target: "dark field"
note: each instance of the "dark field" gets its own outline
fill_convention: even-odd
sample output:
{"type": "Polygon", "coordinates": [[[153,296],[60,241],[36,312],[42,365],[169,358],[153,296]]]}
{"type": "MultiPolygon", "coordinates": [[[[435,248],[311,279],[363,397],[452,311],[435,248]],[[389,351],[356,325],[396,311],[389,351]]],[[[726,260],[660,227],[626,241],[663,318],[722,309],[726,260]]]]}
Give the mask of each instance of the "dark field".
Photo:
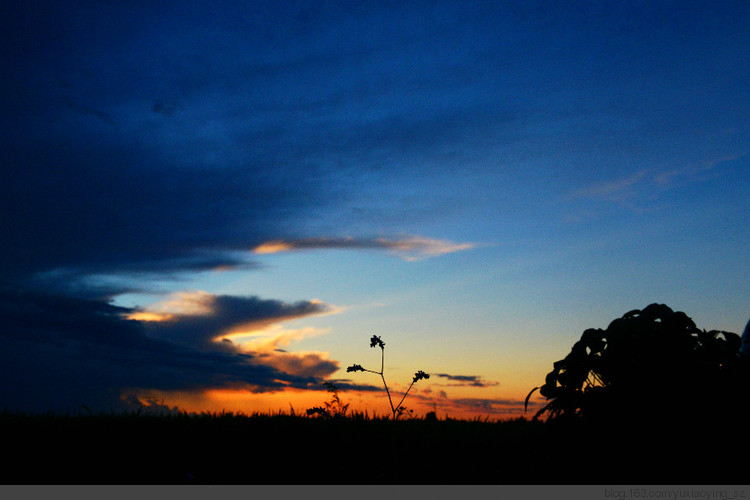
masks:
{"type": "Polygon", "coordinates": [[[358,416],[336,419],[312,418],[280,414],[247,416],[229,414],[152,416],[134,415],[65,416],[23,416],[0,414],[4,457],[11,459],[0,474],[4,484],[473,484],[737,484],[746,481],[743,472],[748,443],[728,421],[723,425],[695,422],[636,428],[623,423],[595,428],[578,423],[546,423],[520,419],[500,422],[419,419],[396,421],[358,416]]]}

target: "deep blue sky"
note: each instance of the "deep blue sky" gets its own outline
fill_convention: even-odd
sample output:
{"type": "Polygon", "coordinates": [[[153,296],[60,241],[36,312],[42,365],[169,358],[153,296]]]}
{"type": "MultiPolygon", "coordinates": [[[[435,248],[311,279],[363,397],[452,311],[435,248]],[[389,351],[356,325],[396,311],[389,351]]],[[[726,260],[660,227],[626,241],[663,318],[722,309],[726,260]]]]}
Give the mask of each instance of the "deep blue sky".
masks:
{"type": "Polygon", "coordinates": [[[382,334],[392,349],[394,377],[409,379],[412,366],[460,380],[483,380],[481,387],[425,386],[424,403],[442,390],[440,404],[455,411],[472,405],[485,411],[506,411],[562,357],[585,327],[602,327],[627,311],[658,301],[690,315],[700,327],[741,331],[750,312],[748,233],[750,205],[750,6],[745,2],[129,2],[61,2],[4,2],[0,12],[0,153],[2,315],[5,371],[1,406],[111,404],[123,390],[190,391],[239,386],[255,392],[278,389],[280,383],[317,388],[324,377],[366,385],[373,380],[348,377],[343,367],[366,356],[369,334],[382,334]],[[221,333],[255,331],[254,342],[213,343],[221,333]],[[166,323],[133,320],[135,310],[173,314],[166,323]]]}

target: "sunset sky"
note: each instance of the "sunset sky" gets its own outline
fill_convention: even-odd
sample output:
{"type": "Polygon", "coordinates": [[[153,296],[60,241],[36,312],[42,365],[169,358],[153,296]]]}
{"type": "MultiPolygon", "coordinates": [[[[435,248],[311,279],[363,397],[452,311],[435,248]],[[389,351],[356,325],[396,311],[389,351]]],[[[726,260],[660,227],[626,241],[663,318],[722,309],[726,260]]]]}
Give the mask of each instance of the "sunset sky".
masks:
{"type": "Polygon", "coordinates": [[[120,410],[152,402],[189,411],[302,411],[330,399],[322,382],[334,381],[350,409],[390,413],[378,375],[345,371],[353,363],[378,371],[380,350],[370,347],[370,336],[379,334],[385,343],[385,377],[398,400],[418,369],[432,376],[416,383],[404,405],[419,414],[435,410],[439,416],[503,418],[523,412],[523,400],[587,328],[602,328],[625,313],[657,301],[688,314],[700,328],[742,332],[750,312],[750,4],[744,1],[443,2],[434,1],[3,2],[0,8],[0,205],[0,408],[29,411],[120,410]]]}

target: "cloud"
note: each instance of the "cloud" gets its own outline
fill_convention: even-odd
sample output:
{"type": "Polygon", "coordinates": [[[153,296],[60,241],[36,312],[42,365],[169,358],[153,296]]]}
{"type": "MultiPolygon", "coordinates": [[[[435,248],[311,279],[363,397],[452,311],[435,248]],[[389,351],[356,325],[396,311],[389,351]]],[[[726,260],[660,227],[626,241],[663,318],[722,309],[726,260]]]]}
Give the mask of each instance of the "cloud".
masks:
{"type": "Polygon", "coordinates": [[[456,243],[449,241],[413,236],[408,238],[398,239],[376,238],[355,238],[351,237],[339,238],[311,238],[292,240],[274,240],[265,242],[252,249],[255,254],[269,254],[299,250],[324,249],[366,249],[385,250],[396,254],[405,260],[413,261],[474,248],[475,244],[467,243],[456,243]]]}
{"type": "Polygon", "coordinates": [[[721,167],[727,167],[733,165],[735,161],[748,156],[747,152],[727,155],[717,159],[704,161],[698,164],[651,173],[644,169],[626,177],[592,184],[576,190],[568,195],[567,200],[586,199],[610,201],[621,201],[642,194],[646,189],[654,187],[668,188],[673,186],[679,180],[686,182],[693,182],[705,180],[704,174],[721,167]],[[636,187],[643,188],[641,192],[636,191],[636,187]]]}
{"type": "Polygon", "coordinates": [[[458,398],[450,400],[453,405],[468,408],[474,410],[480,410],[492,413],[517,413],[523,410],[524,405],[524,401],[511,399],[475,398],[458,398]]]}
{"type": "MultiPolygon", "coordinates": [[[[478,375],[453,375],[442,373],[431,373],[431,379],[419,386],[414,386],[404,401],[404,406],[418,413],[438,410],[449,414],[465,416],[479,413],[490,414],[503,417],[514,416],[521,416],[524,411],[525,401],[508,398],[490,398],[452,397],[443,387],[468,387],[483,388],[500,385],[496,382],[486,382],[478,375]],[[451,383],[446,384],[435,383],[436,378],[448,379],[451,383]]],[[[352,383],[350,379],[336,380],[330,379],[341,390],[344,400],[352,397],[352,393],[361,392],[381,392],[381,405],[389,410],[383,386],[352,383]]],[[[400,400],[407,386],[390,385],[391,395],[395,399],[394,404],[400,400]]],[[[529,404],[530,409],[537,406],[537,402],[532,400],[529,404]]]]}
{"type": "Polygon", "coordinates": [[[300,377],[316,379],[326,379],[340,368],[338,362],[328,359],[327,353],[315,352],[278,352],[256,354],[257,358],[265,365],[272,367],[284,373],[300,377]]]}
{"type": "MultiPolygon", "coordinates": [[[[255,351],[279,351],[288,346],[293,342],[320,335],[327,333],[328,329],[320,329],[311,327],[307,327],[298,329],[291,329],[285,328],[278,324],[271,324],[270,326],[262,325],[258,328],[253,325],[249,325],[245,327],[240,327],[235,331],[219,338],[223,340],[228,340],[247,349],[255,351]]],[[[317,300],[310,302],[321,304],[317,300]]]]}
{"type": "Polygon", "coordinates": [[[90,265],[77,268],[64,268],[60,267],[37,272],[19,281],[29,287],[42,290],[53,289],[62,294],[91,298],[111,299],[118,295],[128,293],[168,293],[169,289],[191,276],[201,273],[214,273],[243,270],[255,270],[263,267],[259,263],[247,260],[246,252],[239,256],[236,252],[216,252],[211,255],[204,252],[196,252],[191,257],[175,258],[164,261],[155,260],[132,265],[114,264],[112,268],[98,267],[90,265]]]}
{"type": "MultiPolygon", "coordinates": [[[[521,400],[502,398],[452,398],[445,391],[441,390],[435,397],[431,393],[415,394],[413,398],[418,400],[425,405],[438,405],[443,411],[473,412],[480,411],[493,414],[513,415],[519,415],[523,413],[525,401],[521,400]]],[[[410,393],[409,398],[413,397],[410,393]]]]}
{"type": "Polygon", "coordinates": [[[166,101],[162,100],[158,100],[153,104],[152,110],[154,113],[162,115],[168,117],[172,116],[179,107],[179,105],[173,102],[166,101]]]}
{"type": "Polygon", "coordinates": [[[181,411],[180,407],[166,405],[163,401],[159,401],[155,397],[147,395],[146,396],[142,396],[132,393],[123,396],[122,401],[128,406],[136,409],[144,414],[161,415],[169,414],[174,415],[179,415],[181,411]]]}
{"type": "Polygon", "coordinates": [[[499,382],[484,381],[481,376],[473,375],[452,375],[441,373],[431,374],[435,377],[445,378],[451,382],[450,384],[432,384],[438,386],[462,386],[483,387],[487,387],[499,385],[499,382]]]}
{"type": "Polygon", "coordinates": [[[647,171],[640,171],[625,178],[595,183],[576,190],[569,194],[568,199],[593,199],[609,201],[619,201],[634,195],[632,188],[646,179],[647,171]]]}
{"type": "Polygon", "coordinates": [[[178,302],[182,309],[168,305],[169,317],[159,321],[138,321],[130,318],[145,311],[111,305],[104,300],[85,299],[26,290],[5,288],[0,291],[0,361],[4,369],[0,375],[0,404],[10,410],[41,411],[77,411],[82,404],[98,411],[121,407],[123,394],[141,389],[168,391],[197,391],[212,388],[240,388],[254,392],[277,391],[287,387],[302,388],[318,387],[322,378],[338,370],[338,364],[321,353],[279,354],[268,360],[262,355],[241,350],[230,343],[209,341],[220,333],[244,325],[265,325],[326,310],[324,304],[301,301],[293,304],[253,297],[235,297],[192,294],[178,302]]]}
{"type": "Polygon", "coordinates": [[[328,329],[320,329],[309,327],[298,329],[287,329],[278,324],[264,325],[260,324],[237,327],[233,332],[223,336],[219,339],[231,342],[240,351],[249,353],[261,360],[263,364],[273,367],[285,373],[303,377],[327,378],[339,369],[338,363],[329,359],[327,352],[288,352],[284,349],[294,342],[327,333],[328,329]]]}
{"type": "Polygon", "coordinates": [[[113,117],[99,110],[86,106],[80,104],[73,101],[67,97],[62,97],[61,102],[72,110],[81,114],[95,117],[109,125],[116,125],[113,117]]]}
{"type": "Polygon", "coordinates": [[[223,337],[227,334],[239,331],[243,332],[259,330],[279,322],[329,312],[329,307],[319,301],[299,301],[292,304],[277,300],[262,299],[256,296],[244,297],[224,295],[214,295],[204,292],[180,292],[172,295],[164,301],[137,312],[161,315],[160,321],[148,321],[145,326],[148,334],[152,337],[190,346],[207,344],[223,337]]]}
{"type": "MultiPolygon", "coordinates": [[[[382,182],[397,174],[419,184],[428,167],[388,168],[384,175],[375,172],[367,158],[374,144],[395,159],[404,151],[435,151],[437,137],[454,137],[470,124],[474,131],[481,102],[469,111],[453,98],[434,110],[437,100],[421,98],[418,113],[405,113],[398,101],[382,107],[402,95],[402,83],[411,73],[395,75],[378,64],[384,53],[429,41],[437,32],[413,27],[406,34],[383,26],[372,38],[351,36],[360,31],[362,16],[383,16],[379,9],[329,9],[301,14],[298,6],[265,6],[259,9],[226,4],[175,11],[171,5],[126,9],[112,5],[95,12],[83,6],[8,7],[3,64],[13,70],[3,82],[12,98],[3,103],[2,131],[5,138],[0,188],[4,216],[0,222],[0,234],[15,244],[0,249],[0,280],[16,283],[41,273],[64,269],[80,278],[94,274],[143,272],[180,273],[243,265],[234,253],[291,235],[316,235],[309,227],[318,223],[334,227],[368,195],[387,201],[374,209],[373,218],[388,213],[395,221],[411,214],[444,214],[446,205],[436,211],[437,194],[428,202],[422,197],[398,204],[399,182],[382,182]],[[350,74],[350,78],[330,78],[330,74],[350,74]],[[376,74],[359,73],[371,66],[376,74]],[[372,77],[384,85],[371,85],[372,77]]],[[[406,259],[444,253],[449,250],[424,243],[406,259]]],[[[487,126],[497,120],[497,113],[485,111],[479,120],[487,126]]],[[[423,96],[425,88],[412,86],[409,96],[423,96]]],[[[440,69],[453,74],[455,66],[440,69]]],[[[422,16],[406,8],[408,16],[422,16]]]]}
{"type": "Polygon", "coordinates": [[[691,180],[701,179],[700,175],[717,168],[731,166],[735,161],[747,156],[749,152],[743,152],[726,156],[714,160],[706,161],[696,165],[664,171],[655,176],[654,181],[655,184],[665,186],[672,186],[679,178],[691,180]]]}
{"type": "MultiPolygon", "coordinates": [[[[438,413],[457,414],[463,416],[480,413],[504,417],[517,416],[523,416],[525,401],[508,398],[473,398],[461,397],[457,398],[451,397],[445,390],[433,391],[428,387],[420,389],[413,389],[404,401],[404,406],[417,412],[438,411],[438,413]]],[[[384,392],[382,386],[378,387],[374,386],[361,387],[356,385],[347,386],[347,391],[377,391],[384,392]]],[[[336,386],[343,391],[346,385],[336,382],[336,386]]],[[[529,408],[534,408],[537,404],[533,401],[529,403],[529,408]]],[[[391,393],[397,395],[397,400],[400,399],[400,393],[396,391],[391,393]]],[[[343,397],[346,401],[346,391],[343,397]]],[[[386,408],[388,403],[384,401],[386,408]]]]}
{"type": "MultiPolygon", "coordinates": [[[[703,192],[710,181],[720,180],[723,176],[723,183],[728,177],[728,171],[738,167],[738,161],[747,157],[747,152],[731,154],[677,168],[647,171],[642,170],[625,177],[592,184],[571,192],[562,201],[566,202],[581,201],[592,201],[616,203],[618,208],[624,208],[636,214],[641,215],[662,212],[668,207],[674,210],[674,196],[670,191],[683,190],[683,197],[695,196],[698,191],[689,189],[691,184],[703,184],[703,192]]],[[[603,211],[601,206],[580,204],[573,212],[565,214],[563,220],[569,223],[579,223],[587,220],[611,216],[612,212],[603,211]]]]}

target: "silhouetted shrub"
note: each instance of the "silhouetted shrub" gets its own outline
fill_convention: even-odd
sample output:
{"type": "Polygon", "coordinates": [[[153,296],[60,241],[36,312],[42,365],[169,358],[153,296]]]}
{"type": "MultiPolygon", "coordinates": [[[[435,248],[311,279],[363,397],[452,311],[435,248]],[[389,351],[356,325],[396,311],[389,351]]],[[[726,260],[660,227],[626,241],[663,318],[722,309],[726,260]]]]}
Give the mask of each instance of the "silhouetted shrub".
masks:
{"type": "Polygon", "coordinates": [[[529,396],[538,389],[549,401],[533,418],[547,414],[551,419],[596,422],[626,422],[630,424],[647,419],[652,422],[662,419],[720,422],[723,417],[736,415],[743,384],[739,353],[741,341],[737,334],[723,331],[698,329],[692,319],[682,312],[675,312],[664,304],[652,304],[641,310],[634,310],[611,322],[606,329],[586,329],[565,358],[554,363],[542,386],[532,389],[529,396]]]}
{"type": "Polygon", "coordinates": [[[345,404],[342,402],[338,394],[338,388],[332,382],[325,381],[324,384],[331,395],[331,402],[324,402],[324,407],[315,407],[309,408],[306,412],[307,416],[318,416],[324,418],[343,418],[345,417],[349,407],[349,403],[345,404]]]}

